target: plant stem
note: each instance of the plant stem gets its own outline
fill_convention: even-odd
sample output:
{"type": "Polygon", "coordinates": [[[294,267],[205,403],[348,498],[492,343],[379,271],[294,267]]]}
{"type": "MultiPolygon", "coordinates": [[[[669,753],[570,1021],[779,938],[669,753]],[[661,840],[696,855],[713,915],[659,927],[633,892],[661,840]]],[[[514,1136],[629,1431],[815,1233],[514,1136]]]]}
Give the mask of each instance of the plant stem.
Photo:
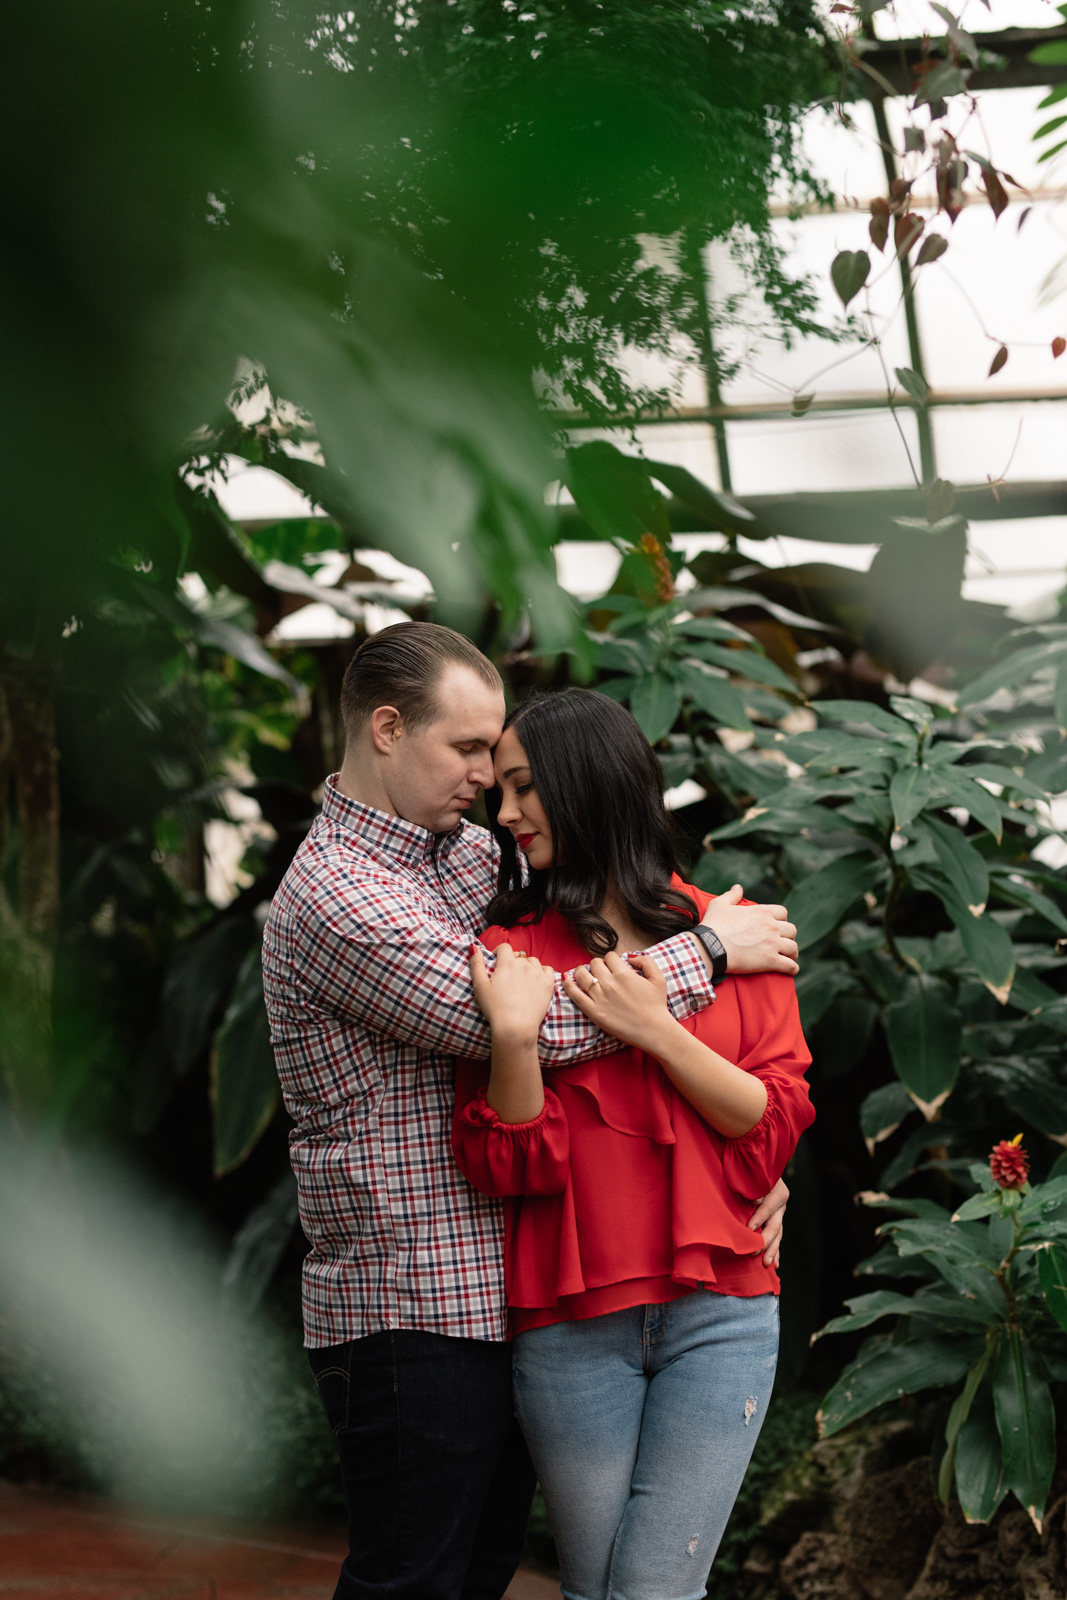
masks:
{"type": "Polygon", "coordinates": [[[894,864],[892,871],[892,880],[883,911],[883,930],[888,950],[897,968],[906,974],[912,970],[904,959],[896,944],[892,929],[893,920],[903,883],[903,876],[894,864]]]}

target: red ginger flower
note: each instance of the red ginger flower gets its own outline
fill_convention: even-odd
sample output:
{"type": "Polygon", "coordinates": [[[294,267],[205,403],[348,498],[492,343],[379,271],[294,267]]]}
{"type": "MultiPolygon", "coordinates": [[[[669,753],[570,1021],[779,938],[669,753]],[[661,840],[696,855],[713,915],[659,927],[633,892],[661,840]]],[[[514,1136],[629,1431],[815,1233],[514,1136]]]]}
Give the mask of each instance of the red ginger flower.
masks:
{"type": "Polygon", "coordinates": [[[669,561],[663,546],[659,539],[652,532],[646,532],[641,539],[639,547],[649,564],[654,581],[654,599],[660,603],[669,602],[674,596],[674,580],[669,561]]]}
{"type": "Polygon", "coordinates": [[[1009,1190],[1021,1189],[1027,1181],[1028,1171],[1028,1156],[1021,1146],[1022,1133],[1010,1141],[1001,1141],[994,1147],[990,1157],[990,1168],[993,1179],[1002,1189],[1009,1190]]]}

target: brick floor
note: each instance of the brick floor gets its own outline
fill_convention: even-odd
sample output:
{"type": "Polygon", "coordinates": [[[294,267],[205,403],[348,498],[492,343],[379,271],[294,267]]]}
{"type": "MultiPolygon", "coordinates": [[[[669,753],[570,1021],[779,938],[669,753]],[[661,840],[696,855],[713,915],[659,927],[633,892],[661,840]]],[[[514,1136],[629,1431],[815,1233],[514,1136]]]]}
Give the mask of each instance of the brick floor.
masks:
{"type": "MultiPolygon", "coordinates": [[[[169,1522],[93,1497],[59,1495],[0,1482],[0,1597],[4,1600],[330,1600],[345,1545],[343,1530],[306,1526],[242,1526],[209,1519],[169,1522]]],[[[505,1600],[552,1600],[560,1594],[555,1582],[535,1573],[519,1572],[505,1600]]]]}

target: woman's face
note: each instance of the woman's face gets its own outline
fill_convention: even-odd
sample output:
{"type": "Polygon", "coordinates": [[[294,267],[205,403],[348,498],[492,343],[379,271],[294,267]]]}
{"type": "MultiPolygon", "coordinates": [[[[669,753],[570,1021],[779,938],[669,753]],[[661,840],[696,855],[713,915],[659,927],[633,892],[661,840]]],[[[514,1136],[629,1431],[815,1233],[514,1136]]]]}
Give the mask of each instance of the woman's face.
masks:
{"type": "Polygon", "coordinates": [[[501,792],[501,802],[498,817],[499,824],[509,829],[532,869],[546,870],[553,864],[554,846],[551,829],[533,784],[527,755],[514,729],[509,727],[503,733],[494,751],[494,770],[497,784],[501,792]]]}

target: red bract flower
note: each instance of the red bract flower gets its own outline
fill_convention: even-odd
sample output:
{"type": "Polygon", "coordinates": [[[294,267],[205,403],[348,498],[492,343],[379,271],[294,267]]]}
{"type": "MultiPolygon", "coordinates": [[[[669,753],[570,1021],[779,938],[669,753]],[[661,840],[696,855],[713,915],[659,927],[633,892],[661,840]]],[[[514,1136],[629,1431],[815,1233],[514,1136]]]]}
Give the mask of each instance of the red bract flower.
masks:
{"type": "Polygon", "coordinates": [[[1022,1188],[1027,1181],[1028,1171],[1028,1156],[1021,1146],[1022,1135],[1018,1134],[1012,1141],[1001,1141],[994,1147],[990,1157],[990,1168],[993,1179],[1003,1190],[1016,1190],[1022,1188]]]}
{"type": "Polygon", "coordinates": [[[642,535],[639,547],[648,561],[654,581],[653,599],[659,603],[668,603],[674,596],[674,580],[669,561],[660,540],[650,531],[642,535]]]}

